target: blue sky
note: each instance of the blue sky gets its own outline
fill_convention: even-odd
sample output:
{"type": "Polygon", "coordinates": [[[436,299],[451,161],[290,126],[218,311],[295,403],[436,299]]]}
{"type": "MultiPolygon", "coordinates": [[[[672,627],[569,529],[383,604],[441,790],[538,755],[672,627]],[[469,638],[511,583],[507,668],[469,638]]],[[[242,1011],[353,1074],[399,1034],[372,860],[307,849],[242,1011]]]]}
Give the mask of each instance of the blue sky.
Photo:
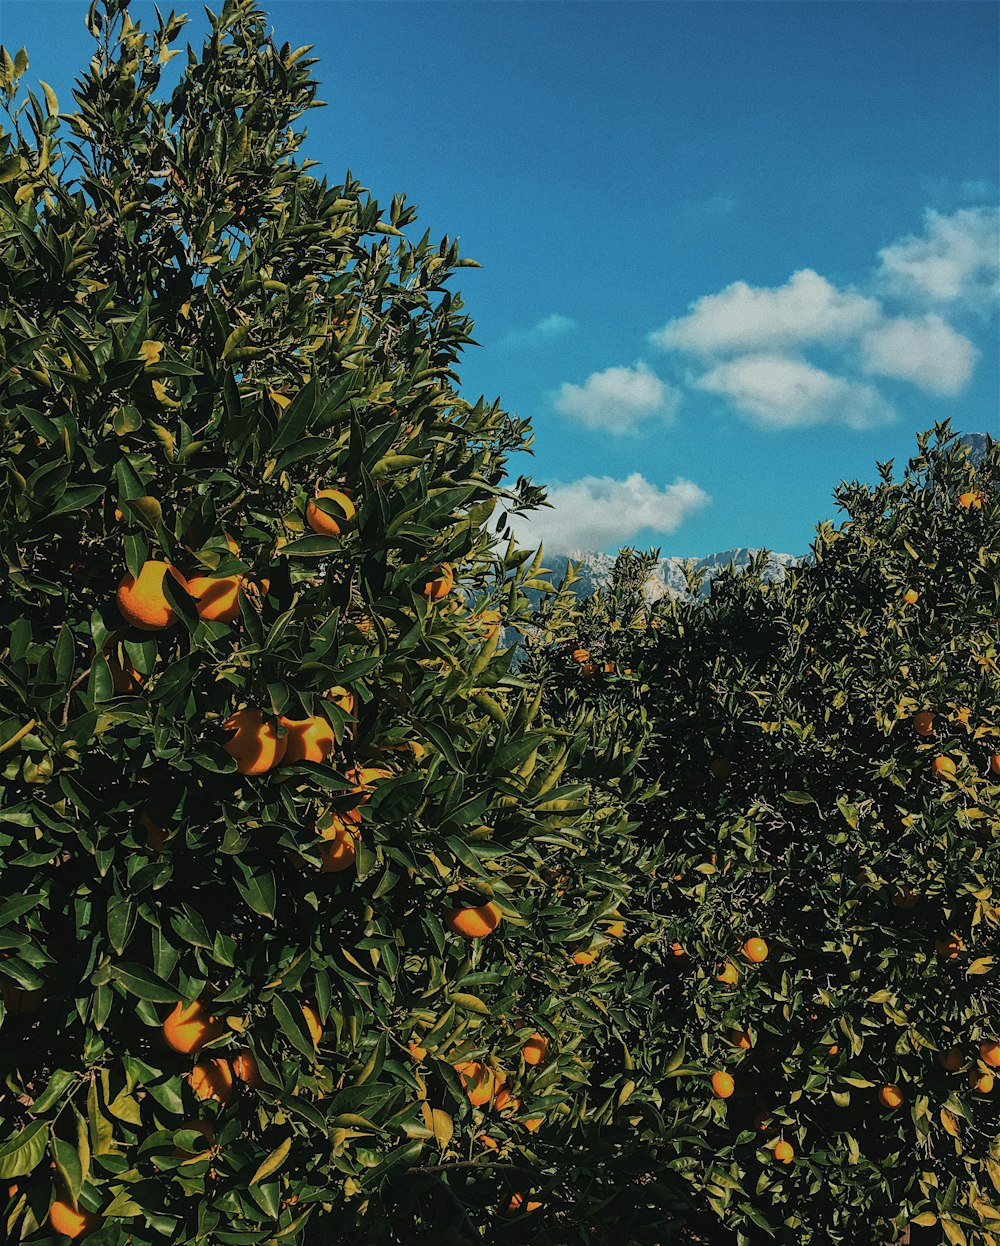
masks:
{"type": "MultiPolygon", "coordinates": [[[[482,347],[469,349],[461,368],[465,396],[495,398],[534,423],[536,453],[510,465],[548,487],[553,505],[520,533],[550,549],[614,549],[625,543],[692,557],[740,545],[805,553],[818,520],[837,517],[831,491],[844,479],[874,480],[876,461],[914,454],[916,433],[949,416],[957,430],[1000,432],[997,200],[1000,147],[1000,8],[992,3],[659,0],[566,2],[272,0],[268,8],[278,43],[313,44],[325,108],[308,113],[306,153],[333,182],[349,168],[385,204],[400,190],[419,207],[418,233],[453,236],[483,268],[462,270],[458,283],[482,347]]],[[[71,81],[91,56],[84,0],[0,0],[0,38],[11,51],[26,45],[31,59],[26,81],[47,80],[69,111],[71,81]]],[[[183,39],[199,44],[207,24],[201,4],[191,4],[183,39]]],[[[152,28],[153,4],[135,1],[132,16],[152,28]]]]}

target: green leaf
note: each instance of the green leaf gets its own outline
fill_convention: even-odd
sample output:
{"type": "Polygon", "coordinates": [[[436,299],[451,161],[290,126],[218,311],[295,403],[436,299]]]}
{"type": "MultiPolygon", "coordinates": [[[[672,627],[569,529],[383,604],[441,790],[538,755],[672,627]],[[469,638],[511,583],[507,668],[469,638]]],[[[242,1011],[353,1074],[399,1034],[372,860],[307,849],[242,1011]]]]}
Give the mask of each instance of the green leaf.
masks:
{"type": "Polygon", "coordinates": [[[28,1175],[39,1165],[45,1152],[48,1135],[48,1126],[46,1122],[38,1121],[29,1125],[0,1146],[0,1180],[8,1180],[16,1177],[28,1175]]]}
{"type": "Polygon", "coordinates": [[[335,536],[328,536],[314,535],[297,539],[289,542],[276,551],[279,556],[284,557],[298,556],[307,557],[316,557],[340,552],[343,548],[342,540],[335,536]]]}
{"type": "Polygon", "coordinates": [[[790,803],[798,805],[803,805],[814,804],[815,800],[809,793],[800,791],[790,791],[783,793],[783,798],[790,803]]]}
{"type": "Polygon", "coordinates": [[[123,988],[139,998],[150,1002],[176,1004],[178,997],[177,988],[162,981],[139,965],[126,962],[118,962],[109,967],[111,977],[120,983],[123,988]]]}
{"type": "Polygon", "coordinates": [[[50,86],[39,78],[39,83],[43,90],[46,101],[49,116],[54,117],[58,115],[58,102],[56,94],[50,86]]]}
{"type": "Polygon", "coordinates": [[[30,1109],[31,1113],[36,1115],[46,1113],[53,1106],[62,1099],[68,1089],[78,1082],[78,1074],[68,1070],[59,1069],[52,1074],[44,1091],[35,1100],[30,1109]]]}
{"type": "Polygon", "coordinates": [[[259,1166],[250,1179],[250,1185],[258,1184],[281,1167],[290,1151],[292,1143],[292,1137],[288,1136],[275,1148],[259,1166]]]}

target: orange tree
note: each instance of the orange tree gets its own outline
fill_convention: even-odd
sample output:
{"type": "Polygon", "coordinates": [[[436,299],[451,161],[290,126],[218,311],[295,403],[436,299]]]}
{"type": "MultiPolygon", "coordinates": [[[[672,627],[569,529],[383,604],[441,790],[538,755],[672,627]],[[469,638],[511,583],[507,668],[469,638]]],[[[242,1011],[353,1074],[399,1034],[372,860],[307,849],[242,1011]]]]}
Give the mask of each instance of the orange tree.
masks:
{"type": "Polygon", "coordinates": [[[1000,885],[997,843],[1000,823],[1000,452],[995,443],[977,466],[944,425],[921,437],[900,481],[884,463],[877,487],[846,483],[836,494],[845,521],[818,525],[812,558],[777,585],[763,582],[763,558],[746,574],[726,571],[702,595],[692,574],[690,596],[647,607],[642,598],[643,560],[622,554],[612,588],[586,602],[572,648],[552,648],[540,664],[555,674],[545,699],[556,716],[590,709],[646,723],[652,736],[639,768],[646,785],[633,838],[647,886],[633,882],[624,916],[632,935],[614,949],[622,968],[652,987],[631,1102],[695,1127],[685,1153],[667,1161],[740,1242],[863,1243],[893,1242],[908,1227],[914,1241],[996,1246],[1000,1233],[1000,885]]]}
{"type": "Polygon", "coordinates": [[[0,471],[0,768],[0,1199],[4,1240],[175,1243],[498,1241],[576,1242],[615,1230],[647,1242],[688,1202],[681,1179],[652,1165],[630,1120],[634,1032],[645,984],[601,951],[624,933],[616,911],[644,862],[625,811],[640,789],[628,745],[642,733],[623,712],[554,718],[500,639],[500,625],[526,626],[529,590],[545,594],[542,644],[572,632],[572,600],[539,577],[540,560],[489,530],[499,511],[533,506],[542,494],[525,479],[503,488],[507,455],[528,445],[527,425],[495,405],[460,398],[455,367],[472,327],[446,282],[463,263],[454,244],[406,238],[415,212],[398,196],[386,215],[354,179],[332,187],[308,175],[294,122],[317,101],[306,48],[275,47],[252,0],[228,0],[166,102],[153,96],[184,20],[172,16],[149,35],[131,22],[127,0],[103,0],[87,16],[99,48],[64,117],[50,88],[15,104],[27,57],[0,49],[0,89],[12,127],[0,132],[0,471]]]}

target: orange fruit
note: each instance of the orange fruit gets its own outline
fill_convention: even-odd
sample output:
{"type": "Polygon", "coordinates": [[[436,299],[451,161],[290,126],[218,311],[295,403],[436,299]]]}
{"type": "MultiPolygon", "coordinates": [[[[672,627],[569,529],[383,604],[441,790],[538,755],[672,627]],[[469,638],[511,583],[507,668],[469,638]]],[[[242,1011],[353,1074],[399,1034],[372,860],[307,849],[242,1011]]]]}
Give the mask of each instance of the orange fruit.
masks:
{"type": "Polygon", "coordinates": [[[611,662],[605,662],[603,667],[604,673],[611,674],[615,672],[615,664],[611,662]]]}
{"type": "Polygon", "coordinates": [[[728,1037],[730,1043],[741,1049],[749,1049],[752,1045],[750,1037],[744,1030],[734,1028],[729,1030],[728,1037]]]}
{"type": "Polygon", "coordinates": [[[891,1109],[895,1109],[901,1106],[904,1101],[904,1096],[902,1091],[898,1085],[894,1084],[887,1084],[880,1088],[878,1096],[879,1100],[883,1106],[891,1109]]]}
{"type": "Polygon", "coordinates": [[[261,1079],[258,1064],[254,1055],[249,1049],[244,1048],[238,1051],[231,1061],[232,1069],[234,1076],[251,1090],[256,1089],[261,1085],[261,1079]]]}
{"type": "Polygon", "coordinates": [[[185,1130],[191,1130],[201,1135],[204,1140],[204,1144],[198,1151],[188,1151],[176,1146],[171,1155],[176,1158],[186,1159],[203,1154],[214,1145],[214,1129],[209,1122],[198,1120],[190,1120],[183,1123],[179,1128],[185,1130]]]}
{"type": "Polygon", "coordinates": [[[989,766],[990,771],[995,775],[1000,776],[1000,753],[991,756],[989,766]]]}
{"type": "Polygon", "coordinates": [[[913,716],[914,727],[917,733],[922,736],[930,736],[933,732],[933,714],[929,711],[920,711],[913,716]]]}
{"type": "Polygon", "coordinates": [[[721,780],[727,779],[731,776],[733,767],[730,760],[716,756],[712,761],[709,768],[713,776],[721,780]]]}
{"type": "Polygon", "coordinates": [[[939,940],[935,941],[935,948],[938,955],[947,959],[955,959],[964,946],[963,941],[959,935],[953,932],[939,940]]]}
{"type": "Polygon", "coordinates": [[[144,562],[137,579],[127,572],[120,581],[117,592],[117,602],[120,612],[127,623],[143,631],[156,631],[173,626],[178,621],[176,613],[164,594],[163,587],[165,578],[168,574],[183,588],[188,588],[184,576],[171,565],[163,561],[152,560],[144,562]]]}
{"type": "Polygon", "coordinates": [[[414,1039],[410,1039],[407,1045],[411,1055],[418,1063],[423,1061],[427,1055],[427,1049],[423,1047],[414,1039]]]}
{"type": "Polygon", "coordinates": [[[304,1018],[311,1038],[314,1045],[318,1046],[322,1035],[322,1026],[318,1014],[311,1005],[302,1005],[302,1013],[304,1018]]]}
{"type": "Polygon", "coordinates": [[[729,1097],[734,1093],[735,1085],[734,1080],[730,1074],[724,1071],[717,1071],[712,1074],[711,1083],[713,1093],[716,1097],[725,1099],[729,1097]]]}
{"type": "Polygon", "coordinates": [[[346,772],[345,777],[356,785],[351,789],[354,793],[363,795],[362,804],[367,802],[376,783],[382,780],[392,777],[392,771],[378,767],[365,767],[357,765],[346,772]]]}
{"type": "Polygon", "coordinates": [[[198,1062],[186,1077],[194,1094],[201,1099],[215,1099],[221,1103],[226,1103],[231,1098],[233,1087],[233,1072],[227,1060],[223,1058],[204,1058],[198,1062]]]}
{"type": "Polygon", "coordinates": [[[768,1113],[763,1112],[755,1115],[753,1119],[754,1128],[759,1132],[766,1133],[774,1132],[774,1126],[772,1118],[768,1113]]]}
{"type": "Polygon", "coordinates": [[[524,1044],[521,1054],[526,1064],[537,1065],[546,1059],[548,1051],[548,1038],[535,1032],[524,1044]]]}
{"type": "Polygon", "coordinates": [[[49,1224],[54,1231],[75,1240],[80,1240],[97,1229],[100,1223],[101,1217],[81,1209],[74,1208],[70,1203],[58,1198],[50,1207],[48,1218],[49,1224]]]}
{"type": "Polygon", "coordinates": [[[356,717],[357,702],[355,696],[343,686],[334,686],[326,691],[323,695],[350,717],[356,717]]]}
{"type": "Polygon", "coordinates": [[[948,756],[938,756],[933,759],[932,768],[935,774],[942,778],[953,779],[956,775],[956,766],[954,761],[948,756]]]}
{"type": "Polygon", "coordinates": [[[747,959],[754,963],[761,963],[767,958],[769,951],[768,945],[764,939],[758,937],[754,937],[747,940],[743,945],[742,950],[747,959]]]}
{"type": "Polygon", "coordinates": [[[499,1146],[496,1140],[485,1134],[479,1135],[478,1141],[483,1148],[489,1150],[498,1150],[499,1146]]]}
{"type": "Polygon", "coordinates": [[[232,623],[240,617],[239,595],[242,584],[242,577],[236,576],[215,578],[207,576],[197,576],[188,581],[188,592],[195,599],[199,616],[203,621],[232,623]]]}
{"type": "Polygon", "coordinates": [[[434,569],[430,578],[424,582],[421,593],[431,601],[438,601],[447,596],[454,586],[454,574],[452,568],[446,564],[434,569]]]}
{"type": "Polygon", "coordinates": [[[593,678],[597,671],[597,668],[595,664],[591,662],[584,662],[580,668],[580,676],[587,679],[593,678]]]}
{"type": "Polygon", "coordinates": [[[605,928],[605,934],[610,937],[619,938],[623,936],[625,931],[625,921],[617,920],[609,923],[605,928]]]}
{"type": "Polygon", "coordinates": [[[113,691],[115,695],[126,695],[137,690],[142,683],[142,676],[135,668],[130,660],[126,655],[124,667],[113,653],[105,652],[105,657],[108,664],[112,679],[113,691]]]}
{"type": "Polygon", "coordinates": [[[161,853],[165,846],[166,838],[163,828],[153,820],[146,810],[142,810],[138,815],[137,824],[146,833],[146,848],[155,853],[161,853]]]}
{"type": "Polygon", "coordinates": [[[911,588],[905,591],[903,595],[903,601],[909,604],[916,604],[918,598],[918,594],[916,590],[911,588]]]}
{"type": "Polygon", "coordinates": [[[588,649],[581,647],[573,650],[572,655],[573,660],[582,665],[590,661],[590,653],[588,649]]]}
{"type": "Polygon", "coordinates": [[[516,1192],[511,1196],[504,1209],[504,1214],[510,1215],[522,1212],[526,1214],[537,1209],[542,1205],[540,1201],[534,1200],[524,1193],[516,1192]]]}
{"type": "Polygon", "coordinates": [[[967,491],[959,495],[958,502],[959,506],[966,509],[972,508],[977,509],[982,508],[984,497],[982,493],[978,491],[967,491]]]}
{"type": "Polygon", "coordinates": [[[265,719],[261,709],[244,708],[235,712],[224,724],[225,729],[235,733],[235,737],[224,745],[225,751],[236,760],[238,773],[246,775],[260,775],[279,764],[284,758],[287,747],[287,737],[279,738],[274,723],[265,719]]]}
{"type": "Polygon", "coordinates": [[[977,1069],[972,1069],[969,1074],[969,1081],[972,1088],[978,1093],[987,1094],[993,1090],[995,1079],[993,1074],[989,1072],[984,1072],[977,1069]]]}
{"type": "Polygon", "coordinates": [[[682,945],[678,942],[674,942],[669,946],[673,956],[679,958],[688,955],[682,945]]]}
{"type": "Polygon", "coordinates": [[[573,963],[583,966],[589,965],[595,961],[600,954],[599,948],[591,948],[589,949],[580,949],[573,953],[572,958],[573,963]]]}
{"type": "Polygon", "coordinates": [[[329,489],[317,491],[316,497],[333,503],[343,514],[337,517],[326,513],[317,506],[313,500],[307,504],[305,514],[306,522],[313,532],[319,535],[339,535],[356,515],[356,508],[352,499],[344,491],[329,489]]]}
{"type": "Polygon", "coordinates": [[[516,1113],[520,1107],[520,1101],[511,1095],[509,1091],[504,1087],[499,1090],[495,1096],[493,1105],[496,1110],[501,1112],[516,1113]]]}
{"type": "Polygon", "coordinates": [[[735,984],[739,978],[739,969],[731,962],[726,962],[716,974],[716,980],[726,984],[735,984]]]}
{"type": "Polygon", "coordinates": [[[490,902],[479,907],[457,907],[449,909],[445,915],[445,922],[452,932],[467,938],[480,938],[485,937],[494,931],[502,921],[502,911],[496,903],[490,902]]]}
{"type": "Polygon", "coordinates": [[[938,1053],[937,1059],[940,1064],[946,1071],[952,1072],[959,1071],[965,1062],[965,1059],[961,1048],[957,1046],[952,1046],[945,1051],[938,1053]]]}
{"type": "Polygon", "coordinates": [[[916,905],[919,900],[919,894],[913,891],[909,886],[904,885],[897,888],[892,900],[893,905],[902,909],[910,909],[916,905]]]}
{"type": "Polygon", "coordinates": [[[498,1087],[493,1070],[484,1063],[476,1061],[463,1061],[454,1066],[459,1075],[461,1083],[466,1092],[471,1103],[475,1106],[482,1106],[491,1100],[498,1087]]]}
{"type": "Polygon", "coordinates": [[[538,1130],[544,1122],[544,1117],[538,1117],[526,1118],[523,1122],[525,1128],[530,1132],[537,1132],[538,1130]]]}
{"type": "Polygon", "coordinates": [[[315,715],[302,720],[292,720],[283,716],[279,718],[280,723],[287,728],[286,747],[282,761],[285,765],[303,762],[322,762],[332,751],[336,743],[336,739],[333,729],[326,718],[315,715]]]}
{"type": "Polygon", "coordinates": [[[985,1064],[992,1068],[1000,1067],[1000,1043],[992,1040],[988,1040],[980,1043],[979,1048],[980,1057],[985,1064]]]}
{"type": "Polygon", "coordinates": [[[836,1056],[839,1052],[839,1046],[836,1044],[834,1044],[829,1046],[827,1050],[827,1054],[831,1056],[836,1056]]]}
{"type": "Polygon", "coordinates": [[[320,873],[341,873],[353,866],[357,855],[356,840],[360,838],[347,822],[342,822],[341,826],[330,833],[323,831],[325,843],[320,845],[320,856],[324,861],[320,868],[320,873]]]}
{"type": "Polygon", "coordinates": [[[773,1151],[773,1155],[776,1161],[786,1164],[790,1164],[794,1157],[794,1150],[790,1143],[782,1140],[775,1144],[773,1151]]]}
{"type": "Polygon", "coordinates": [[[215,1017],[207,1015],[200,1000],[186,1005],[180,1000],[162,1024],[164,1040],[172,1049],[183,1054],[190,1054],[198,1051],[207,1043],[219,1037],[224,1031],[224,1026],[215,1017]]]}

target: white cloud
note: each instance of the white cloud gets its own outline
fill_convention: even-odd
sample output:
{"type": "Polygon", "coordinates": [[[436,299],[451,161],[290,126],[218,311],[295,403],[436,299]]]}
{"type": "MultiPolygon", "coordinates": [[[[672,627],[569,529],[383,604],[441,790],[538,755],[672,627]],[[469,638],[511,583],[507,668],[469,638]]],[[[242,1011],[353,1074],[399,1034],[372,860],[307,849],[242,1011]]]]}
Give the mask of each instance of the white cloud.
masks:
{"type": "Polygon", "coordinates": [[[1000,296],[1000,212],[994,207],[961,208],[948,217],[930,208],[925,212],[924,236],[909,235],[879,251],[880,266],[879,277],[889,290],[900,295],[940,303],[962,303],[979,310],[989,310],[1000,296]]]}
{"type": "Polygon", "coordinates": [[[512,521],[515,537],[522,546],[533,548],[543,542],[548,551],[601,550],[609,547],[620,548],[646,528],[659,533],[672,533],[691,514],[710,502],[710,497],[694,482],[681,478],[663,489],[649,482],[639,473],[633,473],[623,480],[606,477],[587,476],[571,483],[550,487],[547,495],[552,508],[543,508],[512,521]]]}
{"type": "Polygon", "coordinates": [[[618,434],[633,432],[639,420],[655,416],[668,421],[675,416],[680,397],[679,393],[656,376],[647,365],[640,361],[635,367],[613,367],[591,374],[582,386],[564,382],[552,401],[558,412],[591,428],[618,434]]]}
{"type": "Polygon", "coordinates": [[[672,320],[650,336],[652,341],[663,348],[683,350],[703,357],[781,349],[813,342],[829,343],[847,340],[880,318],[878,301],[852,291],[842,291],[811,269],[798,270],[782,287],[757,289],[740,280],[716,294],[704,296],[692,303],[688,315],[672,320]]]}
{"type": "Polygon", "coordinates": [[[833,375],[805,361],[773,353],[764,353],[745,356],[719,364],[695,382],[697,388],[727,397],[737,409],[764,428],[781,429],[833,423],[859,429],[890,422],[895,418],[891,407],[872,386],[833,375]]]}
{"type": "Polygon", "coordinates": [[[908,381],[931,393],[943,396],[954,396],[960,393],[971,377],[979,352],[972,342],[955,330],[936,314],[929,314],[919,319],[899,317],[888,320],[864,334],[861,343],[862,366],[867,373],[908,381]]]}
{"type": "Polygon", "coordinates": [[[505,336],[498,344],[502,346],[524,346],[533,345],[566,335],[577,327],[575,321],[559,313],[552,313],[530,328],[516,330],[505,336]]]}

